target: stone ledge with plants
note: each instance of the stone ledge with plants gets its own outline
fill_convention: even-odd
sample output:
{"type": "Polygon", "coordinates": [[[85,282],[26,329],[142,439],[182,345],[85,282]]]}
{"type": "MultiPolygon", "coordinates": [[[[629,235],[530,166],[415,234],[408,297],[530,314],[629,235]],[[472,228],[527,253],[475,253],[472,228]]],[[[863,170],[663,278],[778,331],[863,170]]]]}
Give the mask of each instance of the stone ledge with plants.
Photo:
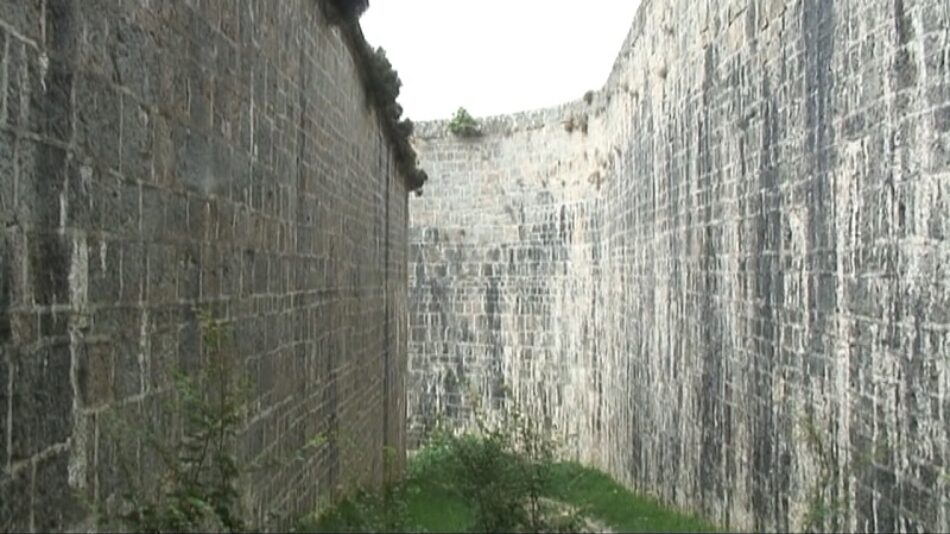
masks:
{"type": "Polygon", "coordinates": [[[469,138],[480,137],[482,134],[479,123],[474,119],[464,107],[460,107],[448,124],[449,131],[454,135],[464,138],[469,138]]]}
{"type": "Polygon", "coordinates": [[[417,155],[410,142],[414,127],[410,119],[402,117],[403,110],[397,101],[402,83],[382,47],[373,49],[366,40],[359,23],[359,18],[369,6],[369,0],[317,0],[327,20],[341,29],[344,38],[353,55],[369,104],[374,106],[377,111],[382,129],[388,140],[392,144],[395,158],[399,171],[407,178],[410,190],[419,190],[428,178],[424,170],[418,167],[417,155]]]}

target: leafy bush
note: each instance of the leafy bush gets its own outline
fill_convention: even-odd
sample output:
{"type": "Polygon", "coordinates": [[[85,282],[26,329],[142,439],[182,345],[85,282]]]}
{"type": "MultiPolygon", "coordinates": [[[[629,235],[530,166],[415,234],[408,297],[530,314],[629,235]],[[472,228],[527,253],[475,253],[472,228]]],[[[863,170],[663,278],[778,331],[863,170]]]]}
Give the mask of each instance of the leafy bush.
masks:
{"type": "Polygon", "coordinates": [[[549,498],[555,454],[555,443],[544,435],[518,411],[514,410],[502,423],[491,427],[480,415],[476,415],[477,433],[458,435],[436,429],[426,446],[414,459],[409,473],[410,479],[423,479],[442,485],[446,491],[457,491],[473,508],[477,529],[486,532],[576,532],[585,525],[579,510],[564,512],[549,498]]]}
{"type": "Polygon", "coordinates": [[[519,475],[522,470],[518,457],[510,453],[504,436],[499,433],[492,433],[482,437],[467,434],[451,441],[448,474],[454,479],[463,497],[473,505],[479,527],[487,532],[512,531],[517,527],[529,523],[523,485],[519,475]]]}
{"type": "Polygon", "coordinates": [[[305,518],[298,522],[294,530],[298,532],[308,532],[323,531],[321,524],[334,525],[328,530],[335,531],[366,532],[405,532],[411,530],[407,509],[407,500],[402,486],[389,485],[381,493],[361,490],[337,504],[334,508],[315,522],[313,518],[305,518]]]}
{"type": "Polygon", "coordinates": [[[569,134],[578,129],[585,135],[588,133],[588,120],[586,115],[579,118],[577,118],[572,115],[566,120],[562,122],[564,128],[569,134]]]}
{"type": "Polygon", "coordinates": [[[451,133],[457,136],[467,138],[480,136],[481,133],[478,122],[470,115],[464,107],[460,107],[451,120],[448,126],[451,133]]]}

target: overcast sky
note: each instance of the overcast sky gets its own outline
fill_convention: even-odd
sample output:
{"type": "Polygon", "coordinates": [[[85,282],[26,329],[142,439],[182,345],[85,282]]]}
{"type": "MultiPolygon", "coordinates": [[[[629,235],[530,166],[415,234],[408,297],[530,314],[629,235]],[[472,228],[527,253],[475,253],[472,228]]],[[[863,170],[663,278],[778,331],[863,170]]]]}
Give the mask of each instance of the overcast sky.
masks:
{"type": "Polygon", "coordinates": [[[371,0],[370,7],[361,20],[365,36],[374,47],[382,45],[403,83],[399,101],[408,117],[416,121],[449,117],[461,105],[477,117],[551,106],[581,97],[588,90],[602,88],[633,20],[639,0],[371,0]]]}

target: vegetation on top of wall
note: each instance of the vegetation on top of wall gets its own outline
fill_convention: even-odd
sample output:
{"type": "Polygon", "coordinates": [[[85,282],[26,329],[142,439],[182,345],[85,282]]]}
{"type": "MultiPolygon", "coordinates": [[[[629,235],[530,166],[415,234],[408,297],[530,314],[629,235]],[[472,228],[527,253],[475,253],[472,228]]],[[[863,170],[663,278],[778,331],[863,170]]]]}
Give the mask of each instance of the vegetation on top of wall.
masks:
{"type": "Polygon", "coordinates": [[[368,0],[317,0],[328,20],[340,28],[356,62],[358,71],[369,103],[375,106],[385,135],[394,148],[394,155],[399,169],[409,180],[410,189],[419,189],[425,182],[428,176],[418,165],[417,154],[409,142],[414,128],[412,121],[407,118],[402,119],[403,108],[396,102],[402,84],[397,73],[388,59],[383,48],[373,49],[366,40],[359,24],[359,18],[369,6],[368,0]]]}
{"type": "Polygon", "coordinates": [[[588,121],[587,116],[576,117],[572,115],[566,120],[562,122],[564,128],[569,134],[574,132],[578,128],[585,136],[588,132],[588,121]]]}
{"type": "Polygon", "coordinates": [[[460,107],[454,115],[448,125],[450,132],[456,136],[469,138],[472,137],[477,137],[481,135],[479,124],[467,111],[464,107],[460,107]]]}
{"type": "Polygon", "coordinates": [[[369,6],[369,0],[330,0],[331,3],[340,14],[347,18],[354,19],[358,19],[369,6]]]}

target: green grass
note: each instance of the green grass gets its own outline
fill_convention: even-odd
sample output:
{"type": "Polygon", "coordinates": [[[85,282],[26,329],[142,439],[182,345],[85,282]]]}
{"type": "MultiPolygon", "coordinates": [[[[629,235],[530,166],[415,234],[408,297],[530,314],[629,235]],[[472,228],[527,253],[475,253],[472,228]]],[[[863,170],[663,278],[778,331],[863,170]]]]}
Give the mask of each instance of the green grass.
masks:
{"type": "Polygon", "coordinates": [[[417,530],[432,532],[465,531],[470,530],[475,521],[473,513],[467,502],[457,494],[446,492],[444,488],[437,484],[416,480],[412,480],[407,483],[407,505],[409,521],[409,525],[417,530]]]}
{"type": "Polygon", "coordinates": [[[627,532],[720,532],[720,529],[693,516],[683,514],[669,509],[650,499],[632,493],[602,472],[573,463],[560,463],[552,466],[552,496],[585,510],[589,516],[598,519],[616,531],[627,532]]]}
{"type": "MultiPolygon", "coordinates": [[[[380,494],[363,493],[320,515],[301,522],[297,531],[314,532],[401,531],[434,532],[477,532],[474,512],[467,501],[443,478],[439,464],[435,463],[417,471],[402,484],[395,488],[390,504],[390,523],[385,521],[385,506],[380,494]]],[[[717,532],[721,530],[692,516],[682,514],[664,507],[651,499],[635,495],[601,472],[573,463],[551,464],[551,478],[546,490],[547,496],[583,510],[584,515],[618,532],[717,532]]]]}

